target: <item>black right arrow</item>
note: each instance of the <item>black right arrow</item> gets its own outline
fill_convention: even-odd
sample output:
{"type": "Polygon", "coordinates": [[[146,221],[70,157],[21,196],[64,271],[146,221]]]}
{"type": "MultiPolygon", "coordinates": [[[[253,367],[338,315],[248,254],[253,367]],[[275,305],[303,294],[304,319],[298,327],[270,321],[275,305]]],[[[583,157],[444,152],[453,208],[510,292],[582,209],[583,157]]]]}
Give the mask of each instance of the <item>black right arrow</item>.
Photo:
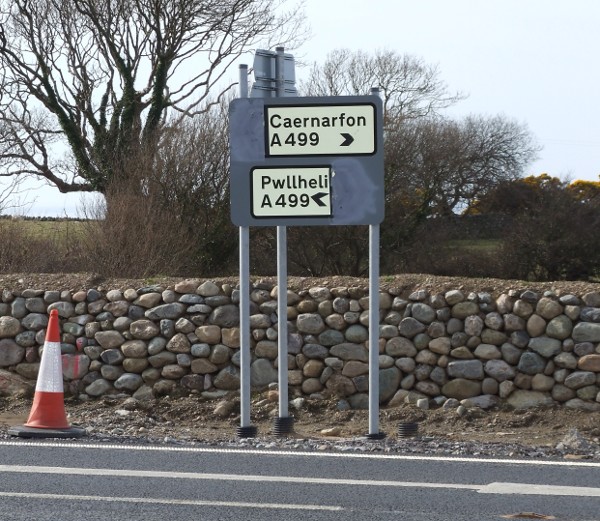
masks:
{"type": "Polygon", "coordinates": [[[329,194],[324,192],[320,192],[311,196],[311,197],[315,202],[318,206],[322,207],[326,206],[326,203],[321,200],[324,197],[328,195],[329,194]]]}
{"type": "Polygon", "coordinates": [[[347,133],[341,133],[342,137],[344,137],[344,142],[339,146],[349,146],[354,140],[353,136],[347,133]]]}

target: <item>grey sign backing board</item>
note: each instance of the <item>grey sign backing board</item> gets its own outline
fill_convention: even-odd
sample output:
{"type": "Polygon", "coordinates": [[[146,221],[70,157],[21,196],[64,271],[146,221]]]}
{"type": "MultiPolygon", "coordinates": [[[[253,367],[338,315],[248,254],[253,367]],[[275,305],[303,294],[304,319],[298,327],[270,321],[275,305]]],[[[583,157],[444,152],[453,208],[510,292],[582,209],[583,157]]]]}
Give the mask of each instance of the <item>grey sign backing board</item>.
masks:
{"type": "Polygon", "coordinates": [[[229,112],[231,173],[230,177],[231,215],[233,223],[240,226],[368,225],[381,223],[384,216],[384,178],[383,155],[382,104],[378,96],[333,97],[239,98],[232,101],[229,112]]]}

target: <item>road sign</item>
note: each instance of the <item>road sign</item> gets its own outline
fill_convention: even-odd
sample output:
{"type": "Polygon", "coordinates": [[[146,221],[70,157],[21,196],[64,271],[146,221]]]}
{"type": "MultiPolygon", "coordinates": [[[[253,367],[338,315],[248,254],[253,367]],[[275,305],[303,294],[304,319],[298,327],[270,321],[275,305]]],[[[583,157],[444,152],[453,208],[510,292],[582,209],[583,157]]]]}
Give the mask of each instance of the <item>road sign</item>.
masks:
{"type": "MultiPolygon", "coordinates": [[[[277,51],[258,49],[255,53],[253,65],[254,75],[255,80],[252,85],[250,97],[258,98],[271,98],[277,96],[277,74],[276,69],[277,51]]],[[[282,73],[284,85],[283,86],[283,96],[297,96],[297,91],[295,87],[295,61],[293,55],[287,53],[283,53],[283,69],[282,73]]]]}
{"type": "Polygon", "coordinates": [[[271,105],[265,104],[266,156],[302,156],[323,155],[327,156],[344,155],[370,155],[376,153],[376,108],[375,103],[314,105],[309,104],[295,105],[271,105]]]}
{"type": "Polygon", "coordinates": [[[331,196],[331,170],[329,166],[321,167],[291,167],[253,168],[251,172],[252,179],[251,206],[253,216],[257,218],[323,217],[332,215],[331,196]]]}
{"type": "Polygon", "coordinates": [[[231,217],[234,224],[241,226],[369,225],[382,223],[384,215],[384,188],[382,102],[378,96],[239,98],[232,101],[229,113],[230,135],[230,175],[231,217]],[[326,171],[330,179],[325,189],[322,176],[326,171]]]}

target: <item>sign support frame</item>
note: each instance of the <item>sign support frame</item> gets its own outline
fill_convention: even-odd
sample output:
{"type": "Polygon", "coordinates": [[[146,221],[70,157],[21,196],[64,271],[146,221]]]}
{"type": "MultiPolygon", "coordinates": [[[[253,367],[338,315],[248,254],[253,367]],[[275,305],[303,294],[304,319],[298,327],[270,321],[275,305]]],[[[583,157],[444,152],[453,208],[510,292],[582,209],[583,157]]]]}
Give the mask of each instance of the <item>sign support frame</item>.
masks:
{"type": "MultiPolygon", "coordinates": [[[[240,426],[237,431],[238,437],[256,437],[256,427],[250,424],[251,381],[250,324],[250,283],[249,222],[239,222],[240,325],[240,426]]],[[[371,440],[381,440],[387,435],[379,430],[379,329],[380,313],[379,309],[380,223],[369,225],[369,310],[368,314],[369,328],[368,342],[369,380],[369,428],[366,437],[371,440]]],[[[288,373],[287,268],[287,226],[277,225],[277,289],[278,341],[278,376],[279,416],[274,420],[273,433],[278,436],[290,433],[293,429],[294,418],[289,416],[288,399],[288,373]]],[[[276,97],[285,97],[284,58],[284,47],[277,47],[276,66],[276,97]]],[[[239,91],[239,98],[248,98],[248,65],[239,65],[240,84],[239,91]]],[[[379,96],[379,88],[372,88],[370,95],[379,96]]]]}

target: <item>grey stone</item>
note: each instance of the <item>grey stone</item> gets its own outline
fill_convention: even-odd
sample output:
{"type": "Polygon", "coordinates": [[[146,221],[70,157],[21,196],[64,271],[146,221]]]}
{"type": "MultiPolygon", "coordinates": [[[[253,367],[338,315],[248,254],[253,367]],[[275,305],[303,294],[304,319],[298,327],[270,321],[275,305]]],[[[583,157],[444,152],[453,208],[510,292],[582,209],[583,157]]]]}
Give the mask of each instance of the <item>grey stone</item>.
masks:
{"type": "Polygon", "coordinates": [[[494,345],[499,346],[506,342],[508,339],[507,335],[503,332],[487,328],[482,331],[481,335],[481,339],[482,343],[494,345]]]}
{"type": "Polygon", "coordinates": [[[11,315],[17,319],[21,319],[27,315],[28,311],[25,304],[26,300],[21,297],[17,297],[11,304],[11,315]]]}
{"type": "Polygon", "coordinates": [[[196,290],[197,294],[203,297],[210,297],[218,295],[220,292],[220,288],[215,282],[211,281],[204,281],[196,290]]]}
{"type": "Polygon", "coordinates": [[[158,353],[147,358],[149,362],[154,368],[161,368],[169,364],[172,364],[176,362],[176,354],[169,351],[162,351],[158,353]]]}
{"type": "Polygon", "coordinates": [[[216,308],[221,307],[227,305],[231,305],[231,300],[228,296],[224,295],[216,295],[218,296],[207,297],[204,299],[204,303],[212,308],[216,308]]]}
{"type": "Polygon", "coordinates": [[[320,333],[325,330],[325,325],[322,318],[319,314],[313,313],[302,313],[297,316],[296,322],[296,326],[299,332],[301,333],[318,335],[320,333]]]}
{"type": "Polygon", "coordinates": [[[74,354],[62,357],[62,370],[64,379],[69,381],[82,379],[84,375],[87,374],[91,361],[89,357],[83,354],[74,354]]]}
{"type": "Polygon", "coordinates": [[[125,357],[122,352],[118,349],[108,349],[103,351],[100,355],[101,360],[106,364],[111,365],[120,365],[125,357]]]}
{"type": "Polygon", "coordinates": [[[15,365],[21,362],[25,356],[25,349],[17,344],[14,340],[8,338],[0,340],[0,367],[7,367],[15,365]]]}
{"type": "Polygon", "coordinates": [[[460,402],[464,407],[468,408],[480,408],[486,410],[495,407],[499,404],[499,397],[488,394],[481,395],[465,399],[460,402]]]}
{"type": "MultiPolygon", "coordinates": [[[[266,387],[269,384],[278,381],[278,372],[267,359],[262,358],[255,361],[251,364],[251,382],[253,387],[260,388],[266,387]]],[[[215,378],[215,385],[217,388],[217,379],[221,373],[215,378]]],[[[238,383],[238,389],[239,387],[239,381],[238,383]]]]}
{"type": "Polygon", "coordinates": [[[524,352],[521,356],[517,368],[520,372],[530,375],[539,373],[543,373],[546,366],[546,362],[539,354],[531,352],[524,352]]]}
{"type": "Polygon", "coordinates": [[[36,344],[35,337],[35,331],[25,331],[18,334],[15,338],[16,343],[22,347],[32,347],[36,344]]]}
{"type": "Polygon", "coordinates": [[[546,335],[552,338],[563,340],[567,338],[571,335],[573,329],[573,325],[571,319],[565,315],[560,315],[550,320],[546,328],[546,335]]]}
{"type": "Polygon", "coordinates": [[[113,383],[114,387],[118,390],[135,391],[143,385],[143,381],[142,377],[138,374],[130,373],[124,373],[113,383]]]}
{"type": "Polygon", "coordinates": [[[395,326],[387,324],[384,324],[379,326],[379,338],[388,339],[399,336],[398,335],[398,328],[395,326]]]}
{"type": "Polygon", "coordinates": [[[554,402],[551,397],[547,393],[518,389],[513,392],[507,399],[507,403],[515,409],[522,409],[551,406],[554,402]]]}
{"type": "Polygon", "coordinates": [[[148,343],[148,354],[151,356],[157,354],[162,351],[166,348],[167,340],[161,337],[153,337],[148,343]]]}
{"type": "Polygon", "coordinates": [[[389,339],[386,343],[385,352],[389,355],[396,358],[403,357],[413,357],[417,354],[417,350],[413,342],[407,338],[401,337],[394,337],[396,338],[389,339]]]}
{"type": "Polygon", "coordinates": [[[537,391],[546,392],[551,391],[555,383],[554,378],[539,373],[534,375],[531,381],[531,386],[532,390],[537,391]]]}
{"type": "Polygon", "coordinates": [[[572,399],[576,397],[576,391],[565,386],[561,384],[555,384],[552,389],[551,395],[553,399],[559,402],[565,402],[572,399]]]}
{"type": "Polygon", "coordinates": [[[600,342],[600,323],[579,322],[573,329],[572,337],[575,342],[600,342]]]}
{"type": "Polygon", "coordinates": [[[529,334],[525,331],[513,331],[510,336],[510,343],[519,348],[523,348],[527,347],[530,338],[529,334]]]}
{"type": "Polygon", "coordinates": [[[445,293],[444,297],[446,301],[449,306],[453,306],[463,301],[464,301],[465,297],[464,293],[462,291],[458,290],[451,290],[445,293]]]}
{"type": "Polygon", "coordinates": [[[480,343],[476,348],[474,352],[475,357],[484,360],[500,359],[502,355],[500,349],[496,346],[491,344],[485,343],[480,343]]]}
{"type": "Polygon", "coordinates": [[[29,330],[34,331],[38,331],[43,329],[47,327],[48,323],[48,316],[44,314],[36,313],[31,313],[22,319],[21,323],[23,327],[29,330]]]}
{"type": "Polygon", "coordinates": [[[438,354],[445,355],[449,354],[451,349],[451,340],[447,337],[441,337],[433,339],[429,343],[429,350],[433,352],[438,354]]]}
{"type": "Polygon", "coordinates": [[[176,363],[174,364],[168,364],[164,366],[161,370],[161,377],[172,380],[178,380],[182,378],[187,372],[187,368],[182,367],[176,363]]]}
{"type": "Polygon", "coordinates": [[[329,355],[329,350],[322,345],[316,344],[305,344],[302,348],[302,353],[307,357],[311,359],[326,359],[329,355]]]}
{"type": "Polygon", "coordinates": [[[332,347],[330,350],[330,355],[339,358],[343,360],[356,360],[366,362],[368,361],[368,350],[363,346],[358,344],[348,343],[343,343],[332,347]]]}
{"type": "Polygon", "coordinates": [[[145,312],[145,317],[151,320],[155,321],[164,319],[175,320],[181,317],[185,312],[187,308],[184,304],[177,302],[172,303],[164,304],[153,307],[149,309],[145,312]]]}
{"type": "Polygon", "coordinates": [[[481,382],[460,378],[451,380],[442,387],[442,394],[449,398],[454,398],[460,400],[477,396],[481,394],[481,382]]]}
{"type": "Polygon", "coordinates": [[[209,373],[213,373],[217,371],[218,367],[214,364],[207,358],[200,358],[192,360],[191,365],[191,369],[193,373],[205,374],[209,373]]]}
{"type": "Polygon", "coordinates": [[[513,367],[503,360],[490,360],[485,363],[484,368],[484,372],[499,382],[504,382],[502,381],[513,379],[515,375],[515,371],[513,367]]]}
{"type": "Polygon", "coordinates": [[[379,399],[380,403],[387,402],[395,393],[398,389],[402,375],[398,368],[395,367],[379,370],[379,399]]]}
{"type": "Polygon", "coordinates": [[[60,302],[55,302],[49,305],[47,309],[47,313],[50,314],[51,311],[56,309],[60,317],[65,318],[69,318],[75,315],[75,310],[74,306],[71,302],[59,301],[60,302]]]}
{"type": "Polygon", "coordinates": [[[483,363],[479,360],[457,360],[449,363],[447,367],[448,375],[453,378],[460,378],[477,380],[485,378],[484,377],[483,363]]]}
{"type": "Polygon", "coordinates": [[[428,324],[434,321],[436,317],[436,313],[434,309],[428,305],[423,303],[414,303],[411,307],[411,311],[412,317],[422,323],[428,324]]]}
{"type": "Polygon", "coordinates": [[[463,301],[465,302],[460,302],[452,306],[452,317],[460,319],[466,319],[468,316],[475,315],[479,312],[479,307],[477,303],[470,301],[463,301]]]}
{"type": "Polygon", "coordinates": [[[558,302],[550,298],[544,297],[537,302],[536,309],[536,313],[546,320],[550,320],[558,316],[563,313],[563,306],[558,302]]]}
{"type": "Polygon", "coordinates": [[[575,398],[568,401],[564,404],[567,408],[586,411],[593,412],[600,412],[600,403],[597,403],[585,401],[579,398],[575,398]]]}
{"type": "Polygon", "coordinates": [[[589,322],[598,323],[600,322],[600,308],[585,307],[580,310],[580,319],[585,322],[589,322]]]}
{"type": "Polygon", "coordinates": [[[125,358],[122,363],[123,368],[126,372],[131,373],[141,374],[148,368],[149,364],[147,358],[125,358]]]}
{"type": "Polygon", "coordinates": [[[319,334],[318,339],[319,343],[324,346],[331,346],[343,343],[345,340],[344,334],[339,331],[330,329],[326,330],[319,334]]]}
{"type": "Polygon", "coordinates": [[[326,385],[327,389],[336,396],[341,397],[347,397],[352,395],[356,393],[356,387],[352,380],[340,374],[334,374],[327,380],[326,385]]]}
{"type": "Polygon", "coordinates": [[[577,367],[577,358],[573,354],[566,352],[562,352],[554,357],[554,361],[555,365],[561,368],[574,369],[577,367]]]}
{"type": "Polygon", "coordinates": [[[580,342],[582,343],[575,344],[574,347],[573,352],[577,355],[581,357],[585,356],[586,355],[594,353],[595,349],[594,344],[590,342],[580,342]]]}
{"type": "Polygon", "coordinates": [[[124,356],[130,358],[142,358],[147,357],[148,351],[147,344],[142,340],[137,339],[135,340],[131,340],[124,342],[121,346],[121,350],[124,356]]]}
{"type": "Polygon", "coordinates": [[[362,325],[358,324],[353,324],[347,328],[345,332],[345,336],[347,341],[353,343],[360,343],[365,342],[368,338],[368,329],[362,325]]]}
{"type": "Polygon", "coordinates": [[[167,342],[166,349],[174,353],[190,353],[191,345],[186,335],[182,333],[177,333],[167,342]]]}
{"type": "Polygon", "coordinates": [[[272,360],[276,359],[278,355],[278,346],[277,342],[268,340],[262,340],[257,343],[255,350],[255,354],[257,357],[266,358],[272,360]]]}
{"type": "Polygon", "coordinates": [[[369,407],[369,395],[366,393],[357,393],[348,397],[348,401],[350,406],[353,410],[367,410],[369,407]]]}
{"type": "Polygon", "coordinates": [[[134,338],[144,340],[148,340],[158,335],[160,331],[159,327],[155,323],[150,320],[146,319],[140,319],[142,320],[137,320],[131,323],[129,327],[129,331],[134,338]]]}
{"type": "Polygon", "coordinates": [[[210,357],[209,355],[209,360],[213,363],[217,365],[225,364],[230,361],[231,355],[231,349],[226,346],[222,344],[218,344],[212,347],[210,357]]]}
{"type": "Polygon", "coordinates": [[[25,306],[29,312],[34,313],[46,313],[47,309],[47,306],[43,299],[38,297],[34,297],[32,298],[27,298],[25,301],[25,306]]]}
{"type": "Polygon", "coordinates": [[[510,343],[505,343],[500,348],[503,360],[509,364],[514,365],[518,364],[520,358],[522,354],[522,350],[518,348],[510,343]]]}
{"type": "Polygon", "coordinates": [[[596,374],[590,371],[575,371],[566,377],[564,384],[568,388],[576,390],[586,386],[596,384],[596,374]]]}
{"type": "Polygon", "coordinates": [[[464,318],[464,327],[465,333],[469,336],[480,336],[483,330],[484,325],[484,321],[480,317],[476,315],[471,315],[464,318]]]}
{"type": "Polygon", "coordinates": [[[209,316],[209,322],[218,326],[225,327],[238,327],[240,324],[240,312],[237,306],[233,304],[226,304],[215,309],[209,316]]]}
{"type": "Polygon", "coordinates": [[[85,388],[85,392],[90,396],[95,397],[100,396],[109,392],[114,389],[113,385],[108,381],[102,378],[96,380],[89,385],[85,388]]]}
{"type": "Polygon", "coordinates": [[[100,331],[95,334],[94,338],[103,349],[110,349],[118,347],[124,343],[125,339],[122,334],[117,331],[111,330],[106,331],[100,331]]]}
{"type": "Polygon", "coordinates": [[[514,314],[505,314],[504,317],[504,331],[510,333],[514,331],[524,330],[526,327],[526,323],[524,319],[514,314]]]}
{"type": "Polygon", "coordinates": [[[556,355],[562,351],[562,344],[560,340],[554,338],[544,337],[536,337],[530,339],[528,346],[531,350],[537,353],[546,358],[550,358],[556,355]]]}
{"type": "Polygon", "coordinates": [[[13,338],[21,332],[21,325],[18,319],[13,317],[6,316],[2,316],[0,319],[0,339],[7,338],[13,338]]]}
{"type": "Polygon", "coordinates": [[[118,331],[122,333],[124,332],[128,332],[130,326],[133,321],[128,317],[117,317],[113,323],[113,328],[118,331]]]}
{"type": "Polygon", "coordinates": [[[198,344],[193,344],[191,347],[191,352],[192,356],[204,358],[209,358],[211,349],[209,343],[200,343],[198,344]]]}
{"type": "Polygon", "coordinates": [[[400,322],[399,327],[399,334],[407,338],[413,338],[418,334],[423,332],[427,329],[425,325],[412,317],[406,317],[400,322]]]}

